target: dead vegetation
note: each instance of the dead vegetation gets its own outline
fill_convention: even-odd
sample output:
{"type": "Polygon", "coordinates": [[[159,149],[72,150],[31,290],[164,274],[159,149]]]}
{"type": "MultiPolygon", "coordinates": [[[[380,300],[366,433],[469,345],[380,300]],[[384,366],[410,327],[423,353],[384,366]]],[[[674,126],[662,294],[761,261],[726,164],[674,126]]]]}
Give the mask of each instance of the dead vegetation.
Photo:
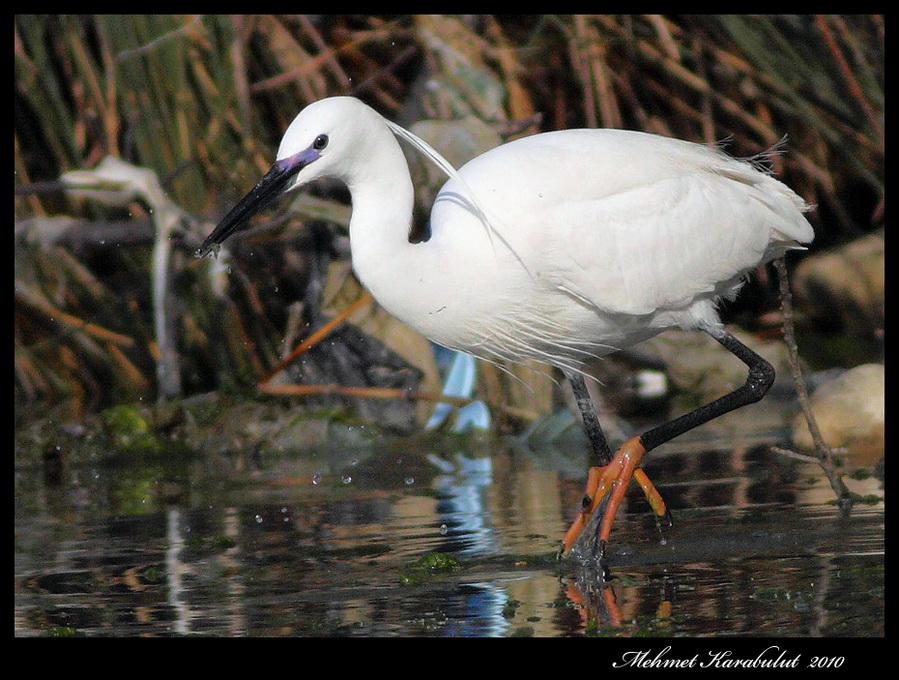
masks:
{"type": "MultiPolygon", "coordinates": [[[[349,209],[339,188],[325,187],[317,194],[270,211],[220,265],[192,257],[193,250],[223,212],[269,167],[282,132],[303,104],[333,94],[354,94],[406,127],[419,120],[476,117],[501,136],[577,126],[626,127],[712,143],[725,140],[734,156],[755,156],[785,140],[784,152],[770,157],[770,165],[807,200],[815,204],[816,248],[844,241],[881,226],[883,215],[884,19],[880,16],[327,16],[17,15],[15,22],[15,393],[18,419],[62,403],[71,418],[120,402],[255,386],[305,337],[362,295],[346,267],[344,238],[349,209]],[[164,227],[155,201],[121,185],[92,186],[90,194],[73,192],[59,181],[68,172],[96,169],[109,156],[154,172],[175,216],[164,227]],[[161,373],[166,353],[173,351],[172,365],[161,373]],[[159,346],[164,327],[171,333],[165,347],[159,346]],[[162,389],[174,369],[179,380],[162,389]]],[[[526,419],[545,406],[546,392],[519,389],[498,373],[483,380],[488,400],[506,404],[506,420],[526,419]]],[[[380,384],[363,365],[358,384],[338,371],[321,384],[410,390],[408,377],[390,373],[380,384]]],[[[390,324],[369,308],[352,319],[396,352],[390,324]]],[[[434,392],[433,368],[421,364],[419,392],[434,392]]]]}

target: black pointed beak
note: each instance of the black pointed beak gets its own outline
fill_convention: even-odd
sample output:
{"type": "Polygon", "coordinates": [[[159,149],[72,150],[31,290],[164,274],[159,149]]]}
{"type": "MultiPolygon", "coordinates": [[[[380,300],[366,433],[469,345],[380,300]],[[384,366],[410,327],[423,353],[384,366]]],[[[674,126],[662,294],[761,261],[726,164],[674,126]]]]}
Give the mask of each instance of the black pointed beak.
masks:
{"type": "Polygon", "coordinates": [[[318,152],[312,149],[307,150],[284,159],[275,162],[270,169],[257,183],[252,190],[237,203],[208,236],[196,252],[196,257],[203,257],[214,250],[230,236],[246,226],[247,221],[263,208],[276,200],[292,186],[292,180],[302,168],[318,158],[318,152]]]}

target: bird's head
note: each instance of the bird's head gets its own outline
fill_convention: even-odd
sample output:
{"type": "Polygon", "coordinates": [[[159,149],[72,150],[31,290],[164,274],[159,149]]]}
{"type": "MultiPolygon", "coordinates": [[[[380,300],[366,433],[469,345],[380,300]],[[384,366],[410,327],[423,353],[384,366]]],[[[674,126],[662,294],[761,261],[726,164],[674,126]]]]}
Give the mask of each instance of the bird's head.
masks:
{"type": "Polygon", "coordinates": [[[377,113],[359,100],[351,97],[333,97],[314,102],[301,111],[285,132],[274,164],[250,192],[237,203],[205,240],[197,252],[197,257],[205,256],[246,224],[250,217],[285,193],[321,177],[333,177],[348,180],[351,170],[350,164],[355,155],[352,151],[372,128],[379,117],[377,113]]]}

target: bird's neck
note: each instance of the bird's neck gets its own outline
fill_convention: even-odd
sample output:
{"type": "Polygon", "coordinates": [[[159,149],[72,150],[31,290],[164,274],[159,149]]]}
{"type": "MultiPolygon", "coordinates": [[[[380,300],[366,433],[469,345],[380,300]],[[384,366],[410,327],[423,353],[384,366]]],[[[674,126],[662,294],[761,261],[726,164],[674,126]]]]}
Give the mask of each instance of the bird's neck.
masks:
{"type": "Polygon", "coordinates": [[[360,149],[357,163],[345,179],[352,198],[352,214],[349,227],[351,251],[354,269],[362,284],[383,304],[387,303],[402,276],[416,262],[410,251],[415,247],[409,242],[414,196],[414,191],[407,162],[397,140],[385,125],[369,131],[366,137],[366,149],[360,149]]]}

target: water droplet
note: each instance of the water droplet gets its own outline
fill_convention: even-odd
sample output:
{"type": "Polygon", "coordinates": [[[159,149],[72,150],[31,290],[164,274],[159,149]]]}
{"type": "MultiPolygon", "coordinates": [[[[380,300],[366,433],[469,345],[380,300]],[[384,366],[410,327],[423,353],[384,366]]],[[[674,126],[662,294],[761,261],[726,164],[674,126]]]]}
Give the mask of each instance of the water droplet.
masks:
{"type": "Polygon", "coordinates": [[[345,484],[350,484],[352,481],[352,477],[349,475],[343,475],[342,478],[342,482],[345,484]]]}
{"type": "Polygon", "coordinates": [[[440,525],[439,531],[442,536],[446,536],[448,533],[448,528],[446,524],[445,523],[440,525]]]}
{"type": "Polygon", "coordinates": [[[257,524],[261,524],[263,521],[263,517],[262,519],[261,515],[257,514],[256,516],[255,514],[255,520],[257,524]]]}
{"type": "Polygon", "coordinates": [[[410,485],[414,484],[414,478],[415,477],[409,476],[404,479],[406,485],[410,485]]]}
{"type": "Polygon", "coordinates": [[[318,485],[321,481],[322,478],[320,473],[314,473],[312,477],[312,481],[313,485],[318,485]]]}

